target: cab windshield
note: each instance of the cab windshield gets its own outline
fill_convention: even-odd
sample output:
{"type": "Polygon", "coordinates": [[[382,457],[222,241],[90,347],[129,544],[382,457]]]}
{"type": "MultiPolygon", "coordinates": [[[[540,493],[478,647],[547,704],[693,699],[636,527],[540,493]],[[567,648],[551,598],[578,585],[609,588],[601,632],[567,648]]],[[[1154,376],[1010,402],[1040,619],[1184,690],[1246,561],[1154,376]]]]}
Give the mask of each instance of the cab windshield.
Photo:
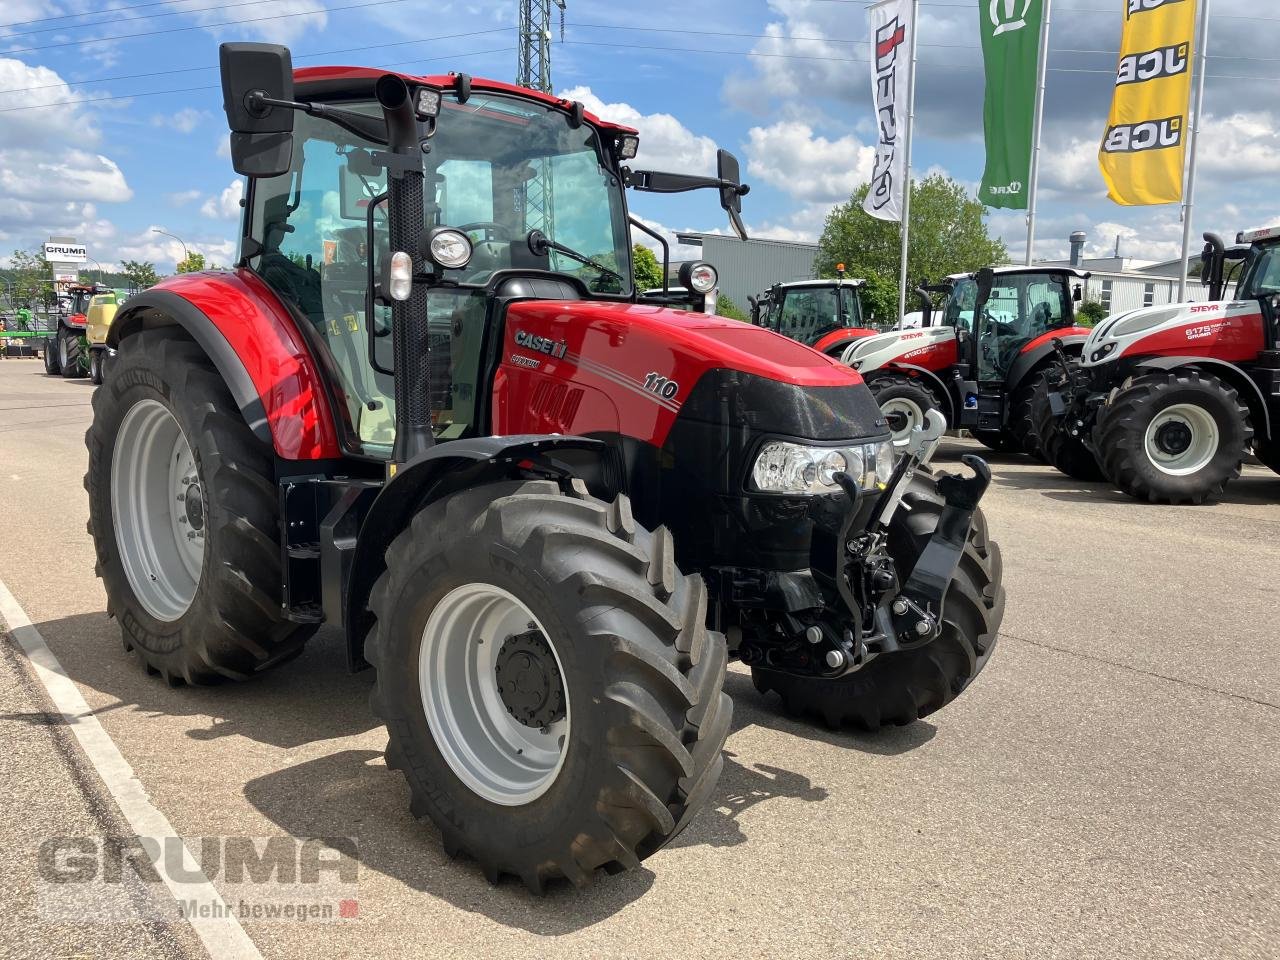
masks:
{"type": "Polygon", "coordinates": [[[833,330],[863,326],[862,313],[857,288],[851,285],[796,287],[782,290],[769,302],[763,325],[791,338],[811,345],[833,330]]]}
{"type": "Polygon", "coordinates": [[[977,332],[979,377],[983,380],[1003,380],[1023,346],[1049,331],[1070,325],[1072,321],[1072,301],[1067,276],[1036,273],[999,275],[974,331],[974,310],[977,299],[976,279],[965,277],[956,282],[949,297],[942,325],[977,332]]]}
{"type": "Polygon", "coordinates": [[[1280,244],[1272,244],[1267,246],[1257,246],[1250,254],[1248,264],[1236,294],[1237,299],[1247,299],[1280,295],[1280,244]]]}

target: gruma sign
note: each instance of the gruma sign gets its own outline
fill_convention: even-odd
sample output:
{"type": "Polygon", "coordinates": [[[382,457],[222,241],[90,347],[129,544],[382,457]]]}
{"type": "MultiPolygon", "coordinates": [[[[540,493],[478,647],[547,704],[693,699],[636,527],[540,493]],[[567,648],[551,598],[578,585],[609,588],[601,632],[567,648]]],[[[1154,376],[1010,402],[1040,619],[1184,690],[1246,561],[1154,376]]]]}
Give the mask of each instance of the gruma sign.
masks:
{"type": "Polygon", "coordinates": [[[43,246],[44,255],[46,260],[53,263],[82,263],[87,261],[87,249],[85,245],[50,242],[45,242],[43,246]]]}

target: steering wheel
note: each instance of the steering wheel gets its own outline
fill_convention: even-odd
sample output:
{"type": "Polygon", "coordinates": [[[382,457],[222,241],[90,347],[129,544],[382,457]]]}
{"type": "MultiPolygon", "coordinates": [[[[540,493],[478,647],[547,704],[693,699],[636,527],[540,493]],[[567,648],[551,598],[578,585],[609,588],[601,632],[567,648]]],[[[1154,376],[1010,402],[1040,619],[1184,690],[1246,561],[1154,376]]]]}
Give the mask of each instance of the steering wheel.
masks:
{"type": "Polygon", "coordinates": [[[477,221],[465,224],[455,228],[468,235],[474,231],[483,231],[485,235],[481,242],[492,240],[500,240],[509,241],[513,239],[507,226],[493,221],[477,221]]]}

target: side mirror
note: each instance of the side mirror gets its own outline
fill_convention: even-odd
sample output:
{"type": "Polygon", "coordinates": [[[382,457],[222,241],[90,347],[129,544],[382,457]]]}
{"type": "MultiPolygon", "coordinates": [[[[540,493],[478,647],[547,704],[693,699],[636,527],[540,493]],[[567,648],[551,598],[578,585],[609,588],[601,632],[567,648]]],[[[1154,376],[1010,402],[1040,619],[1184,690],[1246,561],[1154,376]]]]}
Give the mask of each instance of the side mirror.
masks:
{"type": "Polygon", "coordinates": [[[1073,289],[1073,301],[1077,303],[1083,301],[1083,293],[1081,285],[1077,284],[1073,289]]]}
{"type": "Polygon", "coordinates": [[[220,44],[219,54],[224,106],[230,131],[230,147],[233,167],[238,174],[253,177],[273,177],[287,173],[291,166],[294,117],[293,109],[262,104],[259,99],[293,100],[293,76],[290,52],[285,46],[272,44],[236,42],[220,44]]]}
{"type": "Polygon", "coordinates": [[[739,160],[727,150],[719,149],[717,153],[717,174],[722,183],[720,190],[720,198],[721,206],[728,214],[735,233],[744,241],[749,238],[741,218],[742,196],[749,192],[749,186],[741,184],[739,160]]]}
{"type": "Polygon", "coordinates": [[[975,305],[975,317],[978,310],[988,302],[994,285],[995,273],[990,267],[983,267],[975,274],[975,280],[977,287],[977,299],[975,305]]]}

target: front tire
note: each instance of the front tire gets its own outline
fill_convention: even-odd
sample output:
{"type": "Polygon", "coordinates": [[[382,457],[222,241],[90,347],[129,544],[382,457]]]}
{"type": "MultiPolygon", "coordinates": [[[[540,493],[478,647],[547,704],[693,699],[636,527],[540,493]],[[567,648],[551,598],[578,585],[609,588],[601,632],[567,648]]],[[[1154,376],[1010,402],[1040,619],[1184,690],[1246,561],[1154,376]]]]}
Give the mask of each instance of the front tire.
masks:
{"type": "Polygon", "coordinates": [[[728,652],[723,636],[706,628],[707,593],[700,577],[682,575],[674,565],[674,543],[664,527],[652,533],[635,524],[625,495],[608,505],[587,496],[581,486],[569,497],[552,482],[499,483],[457,493],[422,509],[386,551],[387,567],[371,593],[375,621],[364,654],[377,671],[371,706],[388,727],[387,765],[403,772],[411,788],[411,812],[437,824],[447,853],[474,856],[491,883],[510,873],[536,892],[557,876],[586,887],[600,866],[611,872],[636,865],[675,836],[708,798],[720,773],[733,705],[722,689],[728,652]]]}
{"type": "Polygon", "coordinates": [[[1031,424],[1038,439],[1040,452],[1045,461],[1067,476],[1084,482],[1101,482],[1107,479],[1097,459],[1084,443],[1083,438],[1069,434],[1063,419],[1054,415],[1049,399],[1049,392],[1060,384],[1061,374],[1047,370],[1036,378],[1029,416],[1031,424]]]}
{"type": "MultiPolygon", "coordinates": [[[[966,546],[944,600],[942,634],[922,647],[879,655],[860,670],[837,679],[815,679],[753,667],[753,683],[761,693],[777,692],[789,713],[816,716],[832,728],[849,725],[871,732],[888,725],[905,725],[938,711],[963,692],[988,662],[995,644],[1005,605],[1000,547],[989,537],[984,514],[976,510],[966,546]]],[[[904,584],[938,524],[944,505],[931,474],[922,469],[912,480],[889,530],[889,552],[898,567],[898,577],[904,584]]]]}
{"type": "Polygon", "coordinates": [[[59,367],[62,376],[67,379],[84,377],[87,371],[83,339],[79,333],[72,330],[64,329],[59,332],[58,338],[59,358],[59,367]]]}
{"type": "Polygon", "coordinates": [[[1235,390],[1217,377],[1191,368],[1152,374],[1135,379],[1102,410],[1095,434],[1105,473],[1125,494],[1153,503],[1198,504],[1221,493],[1229,481],[1238,477],[1253,438],[1248,409],[1241,403],[1235,390]]]}
{"type": "Polygon", "coordinates": [[[53,336],[45,338],[44,342],[43,357],[45,374],[49,376],[56,376],[60,374],[59,357],[59,338],[53,336]]]}
{"type": "Polygon", "coordinates": [[[94,419],[85,437],[90,459],[85,483],[90,503],[89,531],[95,542],[98,572],[108,596],[108,614],[118,618],[125,648],[168,681],[198,684],[248,677],[294,656],[315,628],[287,621],[282,613],[280,529],[271,450],[248,429],[228,389],[199,347],[173,327],[137,333],[121,342],[110,383],[93,392],[94,419]]]}
{"type": "Polygon", "coordinates": [[[92,384],[97,385],[101,385],[103,381],[103,359],[104,351],[100,350],[92,350],[90,353],[89,368],[89,378],[92,384]]]}
{"type": "Polygon", "coordinates": [[[892,372],[878,375],[869,379],[868,384],[882,411],[890,420],[890,428],[895,446],[904,446],[909,442],[912,430],[925,425],[928,411],[939,408],[938,400],[931,391],[916,378],[905,374],[892,372]]]}

